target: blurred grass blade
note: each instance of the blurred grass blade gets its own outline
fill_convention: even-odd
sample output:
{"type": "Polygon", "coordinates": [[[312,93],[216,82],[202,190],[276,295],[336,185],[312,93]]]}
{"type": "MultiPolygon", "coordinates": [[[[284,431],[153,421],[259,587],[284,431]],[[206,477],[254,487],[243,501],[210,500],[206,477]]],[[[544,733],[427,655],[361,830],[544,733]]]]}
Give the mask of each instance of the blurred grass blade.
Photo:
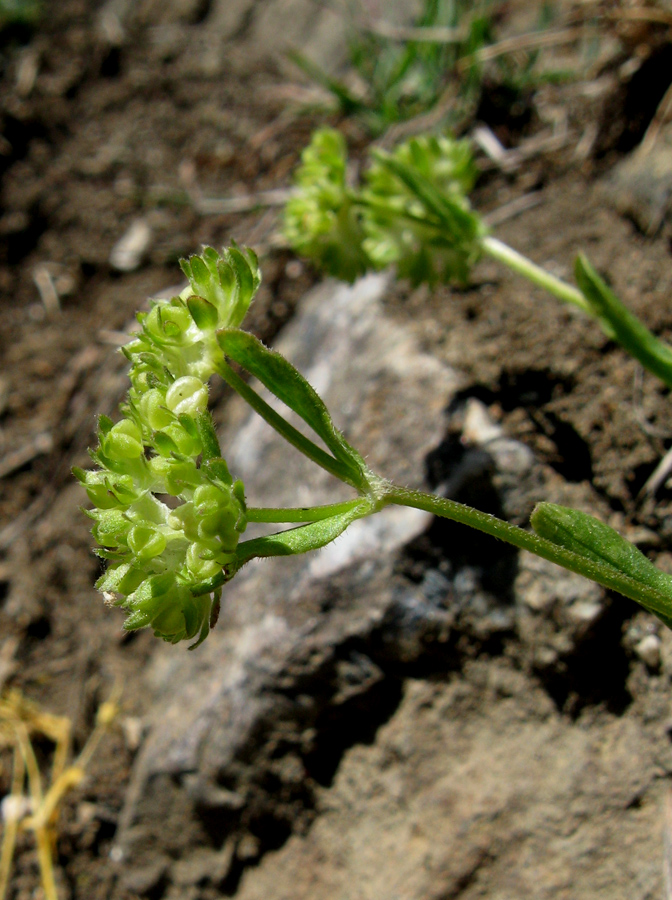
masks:
{"type": "Polygon", "coordinates": [[[600,321],[607,335],[615,340],[647,369],[662,380],[668,387],[672,387],[672,350],[670,346],[653,335],[637,317],[631,313],[600,277],[584,255],[580,253],[575,264],[575,277],[580,288],[590,306],[593,313],[600,321]]]}
{"type": "Polygon", "coordinates": [[[289,51],[288,58],[313,80],[332,94],[338,102],[342,113],[347,116],[360,113],[366,109],[366,105],[352,94],[343,82],[331,77],[319,66],[307,57],[297,51],[289,51]]]}

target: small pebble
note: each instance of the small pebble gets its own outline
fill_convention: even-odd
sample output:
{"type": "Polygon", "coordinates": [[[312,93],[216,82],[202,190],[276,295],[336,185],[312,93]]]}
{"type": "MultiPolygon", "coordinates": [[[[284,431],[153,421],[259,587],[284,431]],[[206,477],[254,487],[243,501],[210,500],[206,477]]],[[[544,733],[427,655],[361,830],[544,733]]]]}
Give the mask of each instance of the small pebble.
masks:
{"type": "Polygon", "coordinates": [[[128,716],[121,720],[121,725],[124,738],[127,747],[129,751],[134,752],[138,749],[142,741],[145,729],[145,725],[142,719],[138,717],[128,716]]]}
{"type": "Polygon", "coordinates": [[[112,248],[109,259],[110,266],[120,272],[132,272],[139,268],[149,248],[152,237],[152,230],[145,219],[136,219],[118,242],[112,248]]]}
{"type": "Polygon", "coordinates": [[[569,617],[577,623],[590,623],[599,617],[603,607],[600,603],[588,601],[578,601],[570,606],[568,613],[569,617]]]}
{"type": "Polygon", "coordinates": [[[19,795],[9,794],[4,797],[0,803],[0,818],[5,822],[17,822],[32,812],[32,803],[30,798],[19,795]]]}
{"type": "Polygon", "coordinates": [[[659,637],[653,634],[649,634],[642,638],[634,647],[635,654],[651,669],[657,669],[660,664],[660,651],[661,643],[659,637]]]}

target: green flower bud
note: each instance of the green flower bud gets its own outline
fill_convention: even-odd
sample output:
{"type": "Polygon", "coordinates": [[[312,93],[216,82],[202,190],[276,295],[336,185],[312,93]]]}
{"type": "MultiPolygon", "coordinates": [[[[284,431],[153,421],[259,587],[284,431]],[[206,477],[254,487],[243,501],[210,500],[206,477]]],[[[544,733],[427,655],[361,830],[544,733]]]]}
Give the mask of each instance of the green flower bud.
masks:
{"type": "Polygon", "coordinates": [[[413,283],[442,281],[453,279],[464,282],[481,253],[481,245],[486,229],[480,217],[472,211],[467,194],[474,185],[476,174],[468,141],[458,141],[447,137],[421,136],[400,144],[390,153],[376,150],[373,162],[366,174],[367,187],[363,189],[362,227],[367,236],[362,247],[377,269],[395,263],[400,277],[408,277],[413,283]]]}
{"type": "Polygon", "coordinates": [[[123,459],[135,459],[144,454],[144,448],[142,435],[137,425],[129,419],[123,419],[114,425],[101,442],[107,455],[112,458],[123,459]]]}
{"type": "Polygon", "coordinates": [[[138,404],[138,411],[140,416],[149,426],[153,430],[158,430],[165,427],[175,420],[167,406],[166,401],[166,392],[156,388],[152,388],[142,395],[138,404]]]}
{"type": "Polygon", "coordinates": [[[194,597],[187,594],[181,596],[179,603],[174,600],[150,620],[155,635],[170,643],[176,643],[184,639],[190,639],[201,633],[198,643],[208,634],[211,602],[208,596],[194,597]]]}
{"type": "Polygon", "coordinates": [[[241,533],[245,529],[246,523],[243,509],[231,489],[218,487],[212,484],[206,484],[199,487],[195,490],[193,500],[194,509],[198,518],[198,535],[200,539],[206,540],[214,538],[219,538],[223,550],[234,553],[241,533]]]}
{"type": "Polygon", "coordinates": [[[90,502],[99,509],[120,509],[127,506],[139,497],[139,492],[136,488],[133,480],[130,476],[118,475],[109,475],[102,471],[92,471],[86,472],[77,468],[73,468],[73,472],[85,489],[90,502]]]}
{"type": "Polygon", "coordinates": [[[117,509],[123,506],[112,492],[107,481],[102,483],[92,484],[87,484],[85,488],[89,501],[99,509],[117,509]]]}
{"type": "Polygon", "coordinates": [[[134,526],[128,534],[127,539],[128,546],[141,562],[151,559],[162,554],[166,547],[166,539],[164,534],[147,524],[139,524],[134,526]]]}
{"type": "Polygon", "coordinates": [[[170,425],[162,429],[160,433],[167,436],[172,441],[177,452],[184,456],[195,457],[201,452],[201,445],[199,439],[189,434],[182,424],[175,422],[170,425]]]}
{"type": "Polygon", "coordinates": [[[130,566],[128,570],[118,582],[116,591],[121,594],[127,596],[133,593],[139,586],[146,577],[146,573],[134,566],[130,566]]]}
{"type": "Polygon", "coordinates": [[[171,490],[165,488],[165,482],[167,478],[174,460],[163,456],[154,456],[148,460],[147,466],[151,477],[155,482],[160,482],[152,489],[161,491],[168,490],[168,493],[175,493],[171,490]]]}
{"type": "Polygon", "coordinates": [[[235,484],[223,459],[207,408],[208,395],[207,380],[216,369],[213,353],[220,354],[213,331],[220,326],[239,326],[260,281],[255,254],[232,247],[221,255],[209,248],[183,264],[191,283],[180,298],[155,301],[149,313],[137,315],[142,329],[122,350],[131,364],[129,397],[121,407],[124,417],[117,423],[102,415],[99,421],[99,447],[90,454],[97,468],[92,472],[74,471],[96,507],[90,514],[94,521],[93,533],[101,548],[97,554],[108,561],[108,570],[96,585],[109,596],[105,598],[129,612],[124,628],[131,630],[151,625],[160,637],[173,642],[198,635],[199,644],[208,633],[215,596],[224,580],[237,571],[236,547],[245,523],[243,487],[239,482],[235,484]],[[160,500],[162,493],[180,499],[174,510],[160,500]]]}
{"type": "Polygon", "coordinates": [[[221,564],[215,560],[210,558],[213,552],[212,547],[206,544],[194,542],[189,547],[186,557],[186,563],[190,572],[196,579],[204,581],[215,576],[222,568],[221,564]]]}
{"type": "Polygon", "coordinates": [[[185,617],[184,612],[180,605],[172,604],[162,610],[150,620],[151,627],[153,628],[155,636],[160,637],[169,642],[175,643],[187,636],[186,632],[185,617]]]}
{"type": "MultiPolygon", "coordinates": [[[[187,301],[194,295],[207,301],[215,309],[219,326],[238,326],[242,321],[260,283],[260,276],[257,258],[253,251],[247,249],[241,252],[234,244],[220,255],[213,248],[205,247],[201,256],[193,256],[188,260],[181,260],[180,264],[191,285],[180,296],[187,301]]],[[[213,314],[201,304],[191,303],[192,316],[205,331],[215,327],[213,314]]]]}
{"type": "Polygon", "coordinates": [[[202,517],[219,512],[223,507],[226,508],[230,505],[230,492],[222,490],[213,484],[202,484],[195,489],[193,497],[193,501],[194,507],[198,515],[202,517]]]}
{"type": "Polygon", "coordinates": [[[166,406],[176,415],[184,415],[195,416],[207,408],[208,394],[207,388],[200,379],[194,376],[184,376],[176,380],[167,391],[165,399],[166,406]]]}
{"type": "Polygon", "coordinates": [[[192,502],[185,502],[175,509],[171,511],[168,517],[168,523],[169,527],[176,531],[182,531],[188,541],[195,541],[199,539],[198,528],[198,520],[192,502]]]}
{"type": "Polygon", "coordinates": [[[346,184],[347,159],[345,141],[337,130],[325,128],[314,132],[310,145],[303,151],[301,158],[302,163],[296,174],[295,180],[298,191],[286,205],[284,231],[289,243],[296,251],[317,261],[328,273],[351,282],[371,268],[371,262],[363,249],[364,233],[361,226],[360,215],[346,184]]]}
{"type": "MultiPolygon", "coordinates": [[[[117,563],[111,563],[108,567],[106,572],[97,580],[95,585],[97,589],[103,592],[114,592],[127,593],[120,590],[120,585],[133,569],[130,562],[121,562],[117,563]]],[[[144,578],[144,574],[140,574],[140,577],[129,592],[136,589],[144,578]]]]}
{"type": "Polygon", "coordinates": [[[170,599],[178,588],[176,576],[172,571],[163,574],[153,575],[145,578],[136,590],[128,596],[125,607],[134,610],[140,610],[153,615],[157,613],[162,603],[170,599]]]}
{"type": "Polygon", "coordinates": [[[190,460],[183,460],[171,459],[166,461],[168,464],[165,476],[165,483],[167,491],[174,496],[181,495],[186,490],[192,489],[200,483],[202,479],[200,472],[195,463],[190,460]]]}
{"type": "Polygon", "coordinates": [[[114,548],[126,545],[127,536],[131,528],[131,524],[123,512],[117,509],[105,509],[103,510],[95,510],[89,514],[97,521],[92,530],[93,536],[102,547],[114,548]]]}
{"type": "Polygon", "coordinates": [[[143,322],[143,329],[160,344],[167,344],[180,345],[188,342],[195,336],[188,333],[195,326],[188,308],[179,300],[177,303],[156,303],[143,322]]]}

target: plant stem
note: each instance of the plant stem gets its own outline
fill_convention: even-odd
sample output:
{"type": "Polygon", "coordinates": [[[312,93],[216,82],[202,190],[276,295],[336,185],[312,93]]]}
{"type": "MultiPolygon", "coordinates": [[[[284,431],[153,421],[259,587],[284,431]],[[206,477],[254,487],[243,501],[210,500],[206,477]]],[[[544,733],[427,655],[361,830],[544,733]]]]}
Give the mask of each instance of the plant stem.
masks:
{"type": "Polygon", "coordinates": [[[306,456],[338,479],[354,486],[350,472],[345,466],[329,454],[320,448],[288,422],[257,394],[223,359],[217,363],[217,373],[270,425],[284,438],[297,449],[306,456]]]}
{"type": "Polygon", "coordinates": [[[297,508],[262,508],[252,507],[247,509],[246,514],[248,522],[265,523],[304,523],[318,521],[350,511],[361,502],[361,497],[340,503],[313,507],[297,508]]]}
{"type": "Polygon", "coordinates": [[[501,241],[490,236],[486,236],[482,241],[482,249],[491,256],[564,302],[572,304],[593,317],[593,311],[583,295],[578,289],[554,276],[536,264],[501,241]]]}
{"type": "Polygon", "coordinates": [[[565,549],[552,542],[488,514],[446,498],[438,497],[388,483],[385,493],[385,502],[424,510],[440,517],[461,523],[546,559],[569,570],[584,576],[608,588],[616,591],[636,601],[651,611],[670,617],[670,600],[657,591],[620,572],[610,565],[597,562],[565,549]]]}

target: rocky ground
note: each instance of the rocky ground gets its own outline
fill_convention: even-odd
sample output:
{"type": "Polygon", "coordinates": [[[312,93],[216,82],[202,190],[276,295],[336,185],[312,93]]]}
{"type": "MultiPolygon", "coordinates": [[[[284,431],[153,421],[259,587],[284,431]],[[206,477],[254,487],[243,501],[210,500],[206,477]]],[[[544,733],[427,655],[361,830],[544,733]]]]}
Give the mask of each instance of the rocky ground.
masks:
{"type": "MultiPolygon", "coordinates": [[[[362,125],[315,107],[316,91],[282,53],[297,46],[337,72],[347,58],[342,21],[332,8],[303,0],[141,3],[70,0],[47,10],[36,30],[14,26],[1,33],[0,138],[0,682],[72,722],[75,751],[86,742],[99,704],[121,684],[121,715],[97,749],[84,782],[61,803],[55,855],[58,897],[78,900],[149,898],[318,900],[492,898],[661,898],[664,894],[666,814],[672,759],[672,634],[629,602],[555,567],[414,511],[390,511],[366,522],[317,555],[250,566],[229,586],[216,632],[195,653],[159,644],[147,633],[129,637],[92,588],[98,570],[71,465],[85,465],[97,412],[112,413],[125,390],[123,362],[114,350],[138,306],[180,282],[177,257],[234,238],[259,250],[264,281],[249,327],[284,352],[322,393],[341,428],[380,473],[412,486],[433,489],[523,524],[540,498],[579,506],[617,527],[672,572],[672,492],[663,479],[654,491],[645,486],[672,441],[668,393],[585,318],[485,260],[466,289],[412,290],[383,274],[349,287],[324,282],[282,244],[277,207],[264,207],[258,192],[287,188],[301,149],[318,123],[339,124],[357,153],[368,143],[362,125]]],[[[478,152],[483,173],[473,202],[500,222],[495,234],[564,278],[580,248],[655,332],[671,338],[669,127],[653,117],[669,85],[672,40],[665,21],[634,30],[622,4],[576,4],[598,35],[547,51],[551,68],[571,65],[579,77],[557,85],[538,82],[506,101],[497,82],[484,79],[482,99],[464,130],[486,125],[506,148],[504,159],[478,152]]],[[[298,505],[340,498],[338,488],[303,464],[220,388],[212,388],[227,458],[253,503],[298,505]]],[[[41,896],[33,835],[19,834],[8,898],[41,896]]],[[[502,6],[497,25],[503,38],[536,27],[529,3],[502,6]]],[[[13,762],[9,748],[2,754],[0,793],[9,793],[13,762]]],[[[36,755],[46,774],[51,745],[36,738],[36,755]]],[[[415,10],[400,3],[386,13],[403,24],[415,10]]]]}

